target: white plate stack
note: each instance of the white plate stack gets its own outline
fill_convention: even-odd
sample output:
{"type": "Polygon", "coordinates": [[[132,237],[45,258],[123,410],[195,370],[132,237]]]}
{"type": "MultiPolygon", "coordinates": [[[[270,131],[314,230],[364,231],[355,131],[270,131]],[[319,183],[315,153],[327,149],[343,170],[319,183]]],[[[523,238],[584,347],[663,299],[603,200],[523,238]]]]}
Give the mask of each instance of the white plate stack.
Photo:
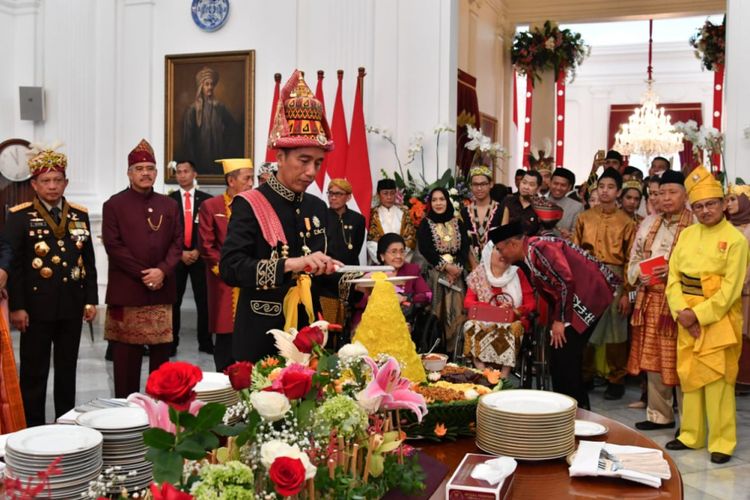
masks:
{"type": "Polygon", "coordinates": [[[19,479],[25,484],[29,477],[35,477],[38,472],[46,471],[49,465],[58,457],[63,457],[58,467],[62,472],[49,478],[49,489],[44,491],[41,496],[56,499],[76,498],[88,490],[89,482],[97,478],[102,468],[102,447],[103,437],[101,433],[93,429],[61,424],[34,427],[19,431],[8,437],[5,450],[6,476],[19,479]]]}
{"type": "Polygon", "coordinates": [[[562,394],[535,390],[506,390],[489,394],[481,397],[477,409],[476,442],[478,447],[487,452],[525,460],[546,460],[564,457],[575,451],[575,419],[577,404],[574,399],[562,394]]]}
{"type": "Polygon", "coordinates": [[[117,465],[120,469],[115,473],[119,476],[125,476],[124,482],[117,485],[117,491],[122,485],[130,491],[139,490],[148,486],[152,480],[152,464],[145,459],[147,448],[143,441],[143,432],[149,428],[147,413],[140,407],[117,407],[91,411],[81,414],[76,421],[81,426],[95,429],[103,435],[103,470],[117,465]],[[135,475],[128,474],[135,470],[135,475]]]}
{"type": "Polygon", "coordinates": [[[216,372],[203,372],[203,379],[197,383],[194,389],[197,394],[197,399],[207,403],[212,402],[224,404],[228,407],[234,405],[239,401],[239,397],[236,391],[232,387],[228,376],[222,373],[216,372]]]}

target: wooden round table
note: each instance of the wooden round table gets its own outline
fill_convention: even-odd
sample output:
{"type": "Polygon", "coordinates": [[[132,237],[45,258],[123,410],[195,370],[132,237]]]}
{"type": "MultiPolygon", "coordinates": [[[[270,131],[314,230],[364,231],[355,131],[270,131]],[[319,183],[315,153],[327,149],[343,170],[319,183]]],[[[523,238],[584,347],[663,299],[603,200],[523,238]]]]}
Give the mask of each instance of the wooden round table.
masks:
{"type": "MultiPolygon", "coordinates": [[[[506,498],[529,500],[535,499],[554,500],[590,498],[598,500],[611,499],[683,499],[683,489],[681,476],[672,458],[665,453],[671,472],[671,478],[662,482],[661,488],[654,488],[620,479],[597,477],[579,477],[571,478],[568,473],[568,465],[564,459],[534,462],[530,461],[519,461],[511,487],[506,498]]],[[[485,453],[477,448],[473,438],[464,438],[452,443],[430,443],[417,446],[424,452],[448,466],[449,473],[431,498],[440,499],[445,498],[445,486],[450,477],[466,453],[485,453]]],[[[587,439],[623,445],[632,445],[660,449],[659,445],[639,432],[616,421],[589,411],[578,409],[576,418],[600,423],[608,427],[609,432],[602,436],[587,439]]]]}

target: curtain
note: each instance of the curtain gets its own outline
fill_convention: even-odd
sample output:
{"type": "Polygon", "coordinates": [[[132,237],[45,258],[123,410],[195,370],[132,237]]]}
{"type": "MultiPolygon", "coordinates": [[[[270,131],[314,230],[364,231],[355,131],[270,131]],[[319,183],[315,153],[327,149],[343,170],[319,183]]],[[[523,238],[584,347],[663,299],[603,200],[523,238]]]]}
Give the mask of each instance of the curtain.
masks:
{"type": "Polygon", "coordinates": [[[464,177],[467,174],[472,162],[474,151],[467,150],[464,146],[469,140],[467,133],[466,124],[470,125],[476,128],[480,128],[480,116],[476,88],[476,78],[473,76],[459,69],[458,74],[457,97],[457,121],[456,162],[459,171],[457,174],[464,177]]]}
{"type": "MultiPolygon", "coordinates": [[[[660,107],[665,107],[665,113],[670,115],[672,123],[679,122],[686,122],[689,120],[694,120],[699,128],[702,124],[702,104],[699,102],[691,103],[670,103],[660,104],[660,107]]],[[[634,110],[640,104],[612,104],[610,110],[608,144],[608,148],[613,148],[615,141],[615,134],[620,130],[620,126],[627,123],[634,110]]],[[[692,153],[692,143],[688,141],[684,141],[684,150],[679,155],[683,171],[690,171],[695,165],[692,153]]]]}

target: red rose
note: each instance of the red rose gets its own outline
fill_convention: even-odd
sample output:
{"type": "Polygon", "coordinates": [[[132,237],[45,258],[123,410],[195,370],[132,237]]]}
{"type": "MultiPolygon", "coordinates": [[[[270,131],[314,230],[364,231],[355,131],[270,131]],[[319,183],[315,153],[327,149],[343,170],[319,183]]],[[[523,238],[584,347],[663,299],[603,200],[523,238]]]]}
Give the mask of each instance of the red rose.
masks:
{"type": "Polygon", "coordinates": [[[324,335],[322,330],[318,327],[312,327],[308,326],[301,329],[297,334],[293,342],[293,343],[301,353],[311,353],[313,349],[314,344],[322,345],[324,341],[324,335]]]}
{"type": "Polygon", "coordinates": [[[272,384],[272,390],[283,393],[289,400],[301,399],[309,392],[312,386],[312,375],[316,372],[306,367],[295,363],[283,369],[280,375],[272,384]]]}
{"type": "Polygon", "coordinates": [[[247,361],[239,361],[231,365],[224,370],[224,373],[229,377],[232,387],[236,392],[250,387],[253,367],[253,364],[247,361]]]}
{"type": "Polygon", "coordinates": [[[296,495],[302,490],[305,480],[305,467],[300,459],[282,456],[275,459],[269,470],[269,475],[274,484],[276,492],[285,497],[296,495]]]}
{"type": "Polygon", "coordinates": [[[150,490],[154,500],[193,500],[194,496],[176,489],[171,483],[163,482],[160,487],[155,483],[151,483],[150,490]]]}
{"type": "Polygon", "coordinates": [[[188,410],[191,402],[197,397],[193,389],[202,378],[202,370],[196,366],[186,362],[165,362],[155,371],[151,373],[147,381],[146,388],[146,393],[159,400],[163,401],[176,410],[181,411],[188,410]]]}

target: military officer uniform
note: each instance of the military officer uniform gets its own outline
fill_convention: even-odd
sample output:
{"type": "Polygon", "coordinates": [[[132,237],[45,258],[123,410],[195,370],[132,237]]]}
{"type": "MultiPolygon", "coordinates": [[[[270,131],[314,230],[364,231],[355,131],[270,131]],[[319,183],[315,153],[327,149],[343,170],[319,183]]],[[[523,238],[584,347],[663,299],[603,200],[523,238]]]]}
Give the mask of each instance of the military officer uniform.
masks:
{"type": "Polygon", "coordinates": [[[28,426],[45,424],[45,404],[51,351],[53,343],[55,417],[59,417],[75,406],[76,370],[84,309],[85,305],[98,305],[97,275],[87,209],[62,198],[57,207],[50,207],[36,196],[33,201],[24,203],[11,208],[6,222],[5,235],[13,250],[13,263],[9,272],[9,311],[25,310],[29,317],[28,329],[20,335],[20,384],[28,426]]]}

